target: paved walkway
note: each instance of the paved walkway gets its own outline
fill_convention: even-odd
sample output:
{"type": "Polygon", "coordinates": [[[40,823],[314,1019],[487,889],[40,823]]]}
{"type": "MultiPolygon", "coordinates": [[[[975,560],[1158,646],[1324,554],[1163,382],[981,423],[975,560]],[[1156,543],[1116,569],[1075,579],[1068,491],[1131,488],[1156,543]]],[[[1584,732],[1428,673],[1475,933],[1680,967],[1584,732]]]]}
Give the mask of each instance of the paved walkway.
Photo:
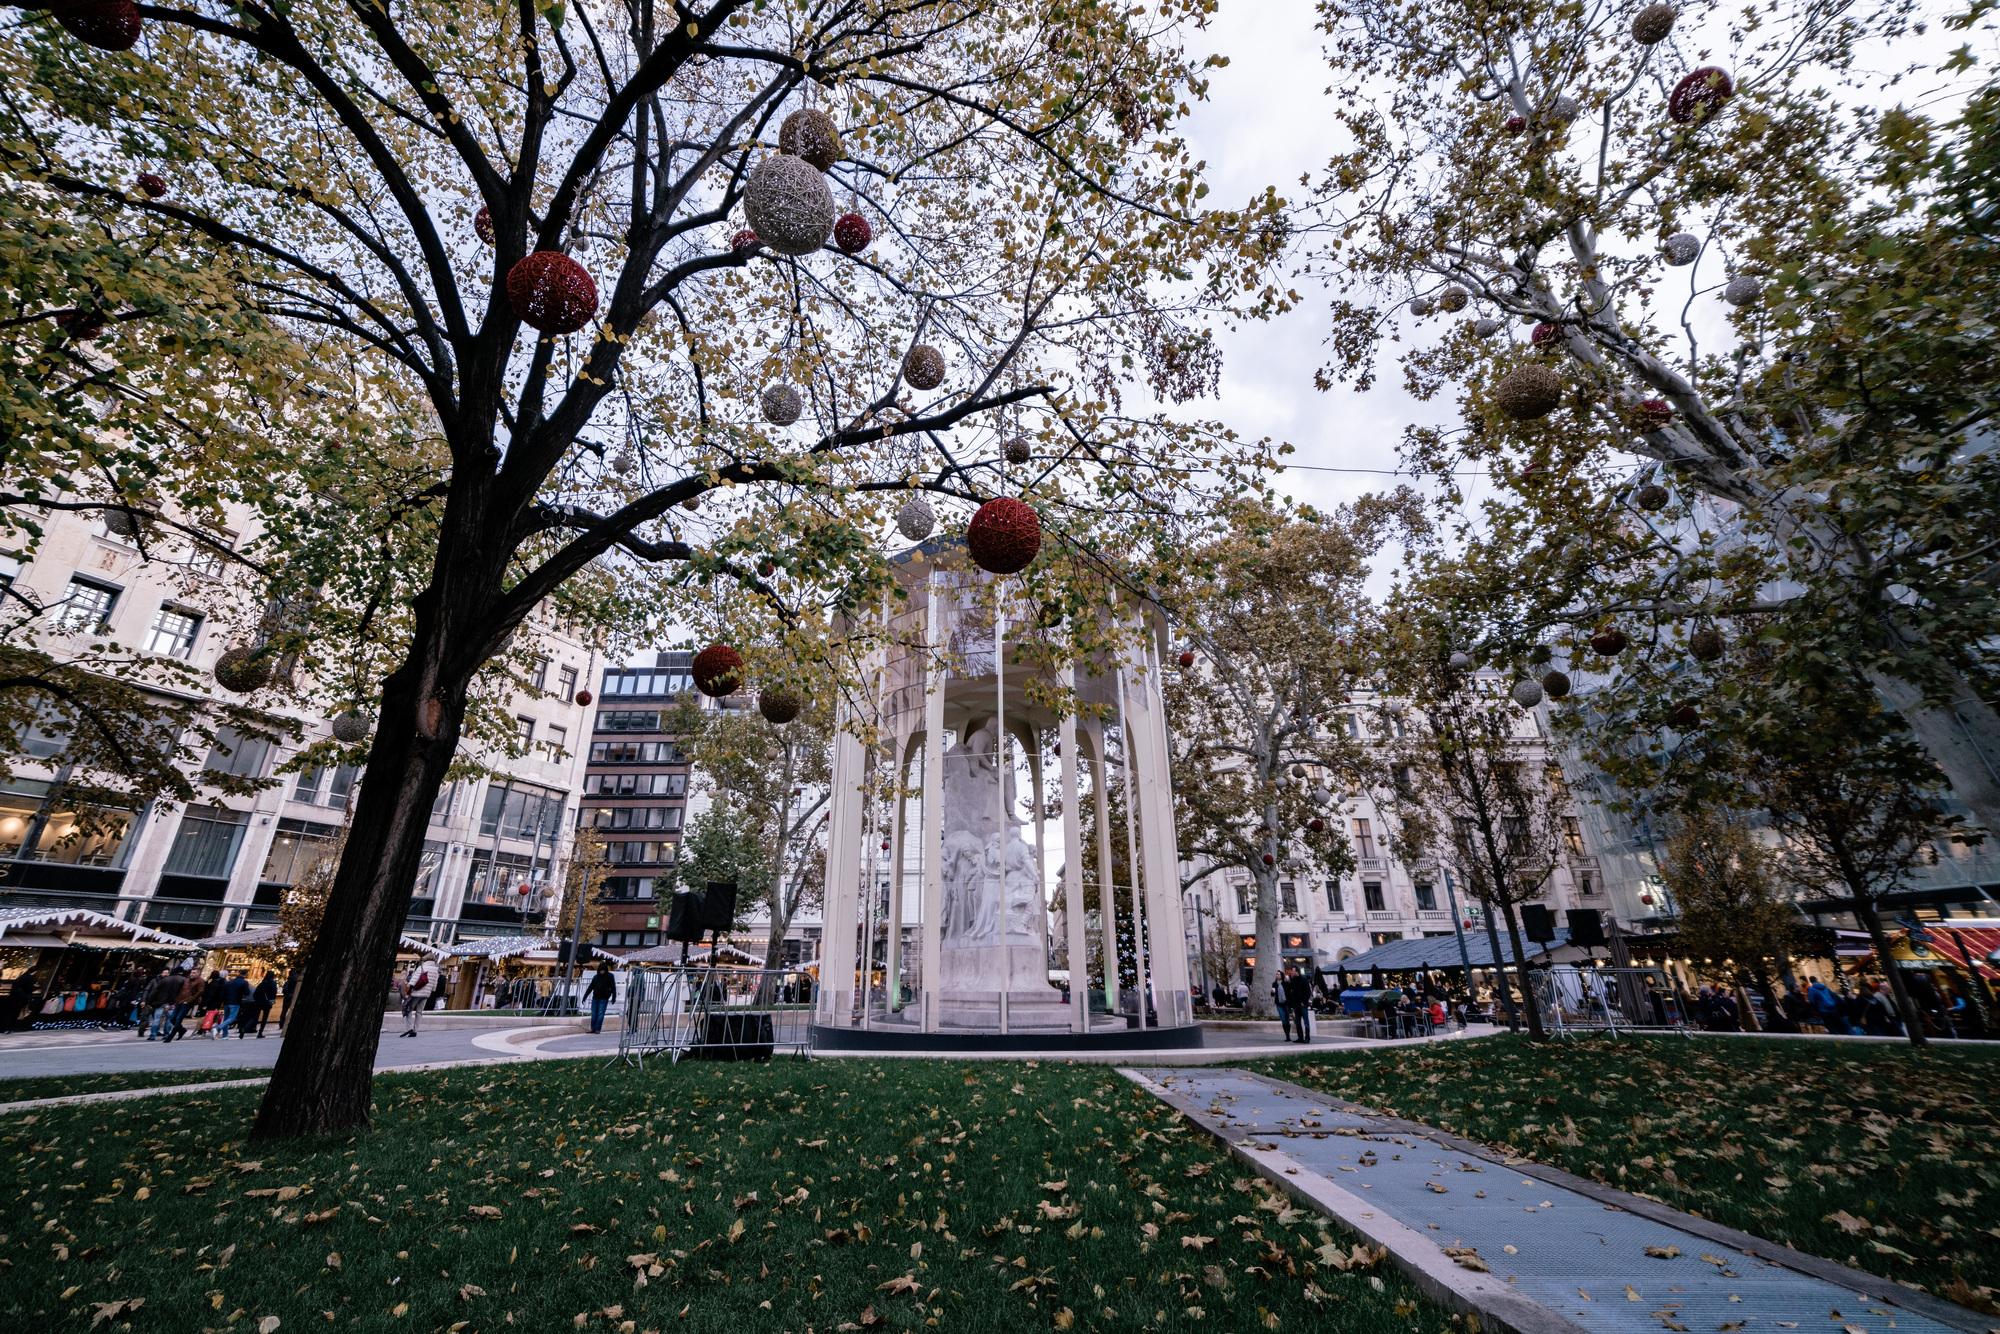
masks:
{"type": "MultiPolygon", "coordinates": [[[[1738,1331],[1747,1334],[1944,1334],[1985,1330],[1992,1321],[1882,1279],[1815,1259],[1537,1164],[1504,1157],[1450,1135],[1327,1100],[1325,1095],[1228,1069],[1152,1068],[1133,1072],[1180,1109],[1237,1145],[1273,1180],[1290,1188],[1309,1186],[1314,1201],[1364,1230],[1379,1213],[1395,1223],[1405,1251],[1432,1243],[1478,1256],[1508,1293],[1526,1297],[1555,1317],[1549,1327],[1573,1326],[1597,1334],[1738,1331]]],[[[1414,1257],[1435,1271],[1441,1250],[1414,1257]]]]}
{"type": "MultiPolygon", "coordinates": [[[[59,1030],[0,1034],[0,1074],[15,1077],[242,1068],[246,1076],[262,1074],[275,1064],[281,1039],[275,1029],[267,1029],[265,1037],[213,1039],[194,1035],[169,1043],[149,1042],[126,1031],[59,1030]]],[[[616,1051],[616,1032],[598,1035],[540,1028],[462,1028],[421,1031],[416,1038],[401,1038],[398,1026],[386,1026],[376,1056],[377,1070],[481,1059],[564,1055],[616,1051]]]]}

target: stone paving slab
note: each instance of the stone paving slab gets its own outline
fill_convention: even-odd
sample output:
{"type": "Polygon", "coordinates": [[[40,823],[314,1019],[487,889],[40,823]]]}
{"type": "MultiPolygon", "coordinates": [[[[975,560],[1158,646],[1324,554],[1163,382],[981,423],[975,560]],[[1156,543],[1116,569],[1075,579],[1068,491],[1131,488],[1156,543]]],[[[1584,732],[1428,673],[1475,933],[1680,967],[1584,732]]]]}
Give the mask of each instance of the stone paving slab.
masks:
{"type": "MultiPolygon", "coordinates": [[[[1444,1247],[1473,1251],[1503,1287],[1572,1327],[1598,1334],[1984,1334],[1994,1322],[1936,1297],[1744,1234],[1537,1163],[1514,1159],[1427,1126],[1387,1117],[1297,1086],[1236,1070],[1143,1068],[1126,1073],[1224,1140],[1273,1181],[1326,1207],[1350,1227],[1383,1214],[1408,1234],[1387,1241],[1394,1257],[1433,1271],[1444,1247]]],[[[1516,1330],[1527,1328],[1497,1305],[1489,1317],[1516,1330]]]]}

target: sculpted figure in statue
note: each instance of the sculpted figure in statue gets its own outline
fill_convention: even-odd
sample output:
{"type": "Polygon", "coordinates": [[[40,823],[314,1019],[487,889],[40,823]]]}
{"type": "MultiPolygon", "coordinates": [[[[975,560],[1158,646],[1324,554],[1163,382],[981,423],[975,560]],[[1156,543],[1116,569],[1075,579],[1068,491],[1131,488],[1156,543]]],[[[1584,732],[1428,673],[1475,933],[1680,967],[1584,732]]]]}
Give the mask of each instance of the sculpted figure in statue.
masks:
{"type": "Polygon", "coordinates": [[[943,811],[942,934],[948,948],[1002,943],[1029,943],[1039,939],[1032,914],[1040,908],[1040,877],[1033,849],[1020,834],[1020,821],[1010,816],[1005,822],[1005,855],[1001,853],[1003,825],[997,784],[1005,780],[1008,812],[1013,811],[1014,775],[999,773],[995,727],[991,719],[948,751],[944,759],[943,811]]]}

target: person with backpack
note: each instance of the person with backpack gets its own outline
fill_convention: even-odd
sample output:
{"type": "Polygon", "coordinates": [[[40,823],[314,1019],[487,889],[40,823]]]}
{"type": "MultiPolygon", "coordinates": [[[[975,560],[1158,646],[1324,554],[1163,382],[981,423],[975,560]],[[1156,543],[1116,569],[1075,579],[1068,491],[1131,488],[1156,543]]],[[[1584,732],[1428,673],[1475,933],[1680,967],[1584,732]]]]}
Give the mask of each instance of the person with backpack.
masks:
{"type": "Polygon", "coordinates": [[[413,1038],[418,1035],[418,1017],[434,983],[428,963],[420,959],[412,964],[405,974],[398,988],[402,997],[402,1015],[408,1027],[400,1036],[413,1038]]]}
{"type": "MultiPolygon", "coordinates": [[[[268,968],[252,994],[252,1007],[254,1011],[255,1037],[261,1039],[271,1011],[278,998],[278,983],[274,972],[268,968]]],[[[252,1020],[246,1018],[246,1028],[252,1020]]]]}

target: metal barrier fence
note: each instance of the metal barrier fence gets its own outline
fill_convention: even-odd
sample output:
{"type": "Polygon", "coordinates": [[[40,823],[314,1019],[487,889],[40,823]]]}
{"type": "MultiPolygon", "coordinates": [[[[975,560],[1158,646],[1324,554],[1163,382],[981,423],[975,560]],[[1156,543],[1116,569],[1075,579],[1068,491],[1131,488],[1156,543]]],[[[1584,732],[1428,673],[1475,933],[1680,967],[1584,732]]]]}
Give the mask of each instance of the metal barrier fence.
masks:
{"type": "Polygon", "coordinates": [[[1615,1034],[1621,1029],[1671,1029],[1689,1026],[1663,969],[1648,966],[1593,968],[1559,965],[1529,971],[1546,1027],[1552,1032],[1607,1031],[1615,1034]]]}
{"type": "Polygon", "coordinates": [[[762,1060],[779,1053],[808,1054],[815,982],[810,974],[796,970],[771,970],[700,966],[634,969],[627,974],[622,1025],[616,1061],[642,1067],[648,1056],[677,1062],[681,1059],[762,1060]]]}

